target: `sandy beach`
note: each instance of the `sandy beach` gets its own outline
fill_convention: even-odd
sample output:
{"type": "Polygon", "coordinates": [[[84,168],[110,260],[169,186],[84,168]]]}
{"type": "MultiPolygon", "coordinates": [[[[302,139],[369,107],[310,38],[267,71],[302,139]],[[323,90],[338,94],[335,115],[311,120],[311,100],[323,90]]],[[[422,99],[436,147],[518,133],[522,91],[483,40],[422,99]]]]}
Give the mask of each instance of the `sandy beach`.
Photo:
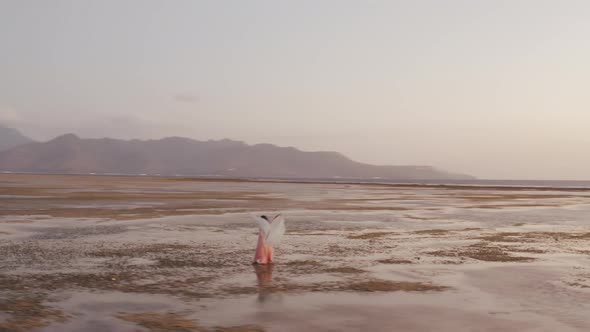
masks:
{"type": "Polygon", "coordinates": [[[138,177],[65,176],[1,174],[0,179],[0,331],[420,331],[590,331],[590,191],[559,189],[414,186],[268,182],[138,177]],[[287,219],[287,232],[276,254],[276,263],[270,266],[252,266],[258,230],[249,213],[280,213],[287,219]]]}

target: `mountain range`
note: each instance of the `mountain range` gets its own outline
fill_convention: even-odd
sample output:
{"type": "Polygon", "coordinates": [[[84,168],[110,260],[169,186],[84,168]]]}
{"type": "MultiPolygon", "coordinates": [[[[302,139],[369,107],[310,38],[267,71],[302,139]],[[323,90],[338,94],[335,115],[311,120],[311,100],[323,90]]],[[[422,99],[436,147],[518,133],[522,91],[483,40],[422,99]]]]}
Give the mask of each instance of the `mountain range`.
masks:
{"type": "Polygon", "coordinates": [[[122,174],[137,175],[141,174],[160,175],[283,178],[332,178],[365,179],[375,178],[390,179],[474,179],[471,176],[451,173],[428,166],[376,166],[354,161],[337,152],[305,152],[292,147],[280,147],[269,144],[249,145],[243,142],[226,139],[202,141],[178,137],[171,137],[158,140],[123,140],[106,138],[100,139],[83,139],[73,134],[67,134],[46,142],[35,142],[11,130],[1,129],[0,134],[1,143],[11,142],[8,149],[0,150],[0,171],[9,172],[25,172],[71,174],[122,174]],[[13,139],[5,141],[5,136],[13,139]]]}
{"type": "Polygon", "coordinates": [[[0,151],[3,151],[24,144],[33,142],[33,140],[21,134],[18,130],[0,125],[0,151]]]}

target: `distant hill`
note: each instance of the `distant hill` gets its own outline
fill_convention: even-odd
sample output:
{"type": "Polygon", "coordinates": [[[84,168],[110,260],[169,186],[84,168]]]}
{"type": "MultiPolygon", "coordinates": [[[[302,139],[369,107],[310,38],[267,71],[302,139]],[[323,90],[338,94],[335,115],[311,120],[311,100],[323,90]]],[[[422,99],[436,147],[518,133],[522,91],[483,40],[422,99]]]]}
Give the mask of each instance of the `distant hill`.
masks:
{"type": "Polygon", "coordinates": [[[449,173],[427,166],[377,166],[356,162],[336,152],[304,152],[292,147],[280,147],[269,144],[248,145],[242,142],[229,140],[209,141],[199,141],[186,138],[174,137],[155,140],[82,139],[71,133],[44,143],[34,143],[16,147],[0,153],[0,171],[61,173],[70,174],[100,173],[205,176],[285,178],[343,178],[424,179],[473,179],[469,176],[449,173]]]}
{"type": "Polygon", "coordinates": [[[21,134],[18,130],[0,125],[0,151],[2,151],[21,145],[33,142],[33,140],[21,134]]]}

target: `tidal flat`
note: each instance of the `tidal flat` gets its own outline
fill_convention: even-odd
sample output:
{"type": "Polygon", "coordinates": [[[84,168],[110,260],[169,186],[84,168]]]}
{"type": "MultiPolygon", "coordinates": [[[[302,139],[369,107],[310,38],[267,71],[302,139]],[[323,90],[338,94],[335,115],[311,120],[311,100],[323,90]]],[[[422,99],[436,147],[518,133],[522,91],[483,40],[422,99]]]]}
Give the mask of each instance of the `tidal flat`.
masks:
{"type": "Polygon", "coordinates": [[[590,331],[590,191],[564,188],[507,188],[287,182],[141,177],[71,176],[0,174],[0,331],[468,331],[590,331]],[[276,252],[275,265],[252,266],[258,230],[250,214],[284,214],[288,230],[276,252]]]}

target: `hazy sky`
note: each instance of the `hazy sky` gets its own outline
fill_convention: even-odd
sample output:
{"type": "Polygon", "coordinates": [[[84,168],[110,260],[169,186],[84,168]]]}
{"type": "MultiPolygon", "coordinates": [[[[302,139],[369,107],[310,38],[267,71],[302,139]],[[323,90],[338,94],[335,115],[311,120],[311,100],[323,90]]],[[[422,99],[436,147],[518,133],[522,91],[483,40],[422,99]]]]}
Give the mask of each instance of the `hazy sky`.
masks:
{"type": "Polygon", "coordinates": [[[382,164],[426,164],[483,178],[550,179],[590,179],[590,1],[497,0],[314,1],[287,1],[71,0],[0,0],[0,122],[14,126],[36,139],[46,139],[70,131],[85,137],[156,138],[175,135],[203,139],[233,138],[251,143],[265,142],[294,146],[307,150],[337,150],[359,161],[382,164]]]}

